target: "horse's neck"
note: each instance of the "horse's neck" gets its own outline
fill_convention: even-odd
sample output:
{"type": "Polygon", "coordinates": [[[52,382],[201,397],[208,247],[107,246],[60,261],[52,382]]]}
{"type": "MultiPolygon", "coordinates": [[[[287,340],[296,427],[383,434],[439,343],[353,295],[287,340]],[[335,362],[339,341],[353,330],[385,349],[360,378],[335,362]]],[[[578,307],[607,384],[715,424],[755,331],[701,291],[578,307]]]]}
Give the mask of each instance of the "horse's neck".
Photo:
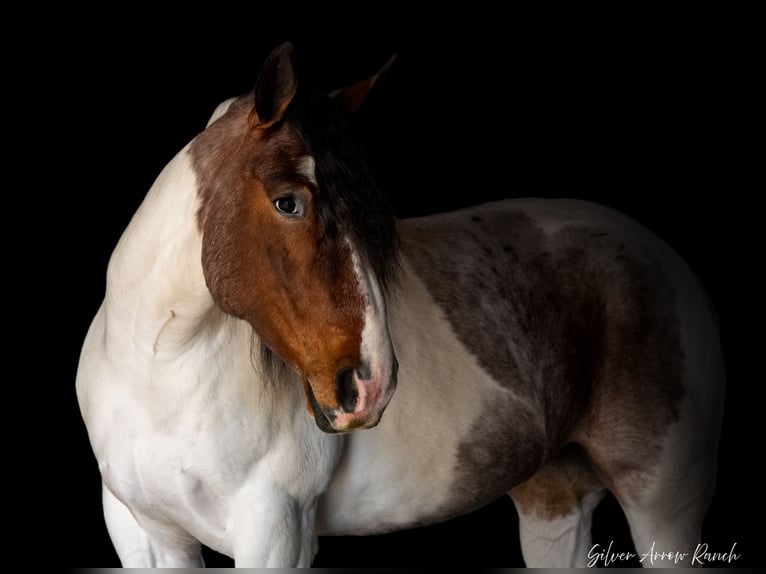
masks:
{"type": "Polygon", "coordinates": [[[121,343],[115,347],[124,348],[126,338],[138,357],[149,356],[182,350],[208,322],[215,319],[216,309],[205,283],[200,261],[201,237],[196,223],[197,197],[195,175],[185,147],[162,171],[126,229],[113,253],[108,267],[105,303],[107,345],[110,338],[117,337],[121,343]]]}

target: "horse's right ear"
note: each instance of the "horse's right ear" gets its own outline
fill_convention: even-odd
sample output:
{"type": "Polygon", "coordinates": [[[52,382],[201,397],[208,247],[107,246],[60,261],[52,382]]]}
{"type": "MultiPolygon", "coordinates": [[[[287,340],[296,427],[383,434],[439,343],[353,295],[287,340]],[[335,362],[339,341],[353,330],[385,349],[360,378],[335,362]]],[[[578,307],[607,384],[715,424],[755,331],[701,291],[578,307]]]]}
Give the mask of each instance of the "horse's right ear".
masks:
{"type": "Polygon", "coordinates": [[[339,89],[335,90],[329,94],[337,103],[351,115],[355,114],[359,110],[374,86],[391,71],[397,58],[395,53],[382,68],[374,75],[355,84],[339,89]]]}
{"type": "Polygon", "coordinates": [[[293,98],[297,89],[297,74],[292,45],[289,41],[274,49],[264,62],[256,84],[254,107],[249,119],[251,125],[266,128],[271,126],[280,121],[293,98]]]}

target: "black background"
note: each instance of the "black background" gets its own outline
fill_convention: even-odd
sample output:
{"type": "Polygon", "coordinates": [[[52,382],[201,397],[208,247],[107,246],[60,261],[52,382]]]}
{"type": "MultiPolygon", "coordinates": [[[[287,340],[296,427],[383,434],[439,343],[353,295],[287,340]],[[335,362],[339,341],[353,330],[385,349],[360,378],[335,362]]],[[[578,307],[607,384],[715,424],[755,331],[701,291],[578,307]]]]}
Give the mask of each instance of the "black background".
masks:
{"type": "MultiPolygon", "coordinates": [[[[22,538],[36,541],[65,566],[118,566],[101,516],[99,475],[76,404],[74,381],[80,345],[103,296],[106,264],[113,247],[159,171],[203,126],[219,101],[251,90],[267,52],[284,40],[294,41],[302,82],[328,91],[373,74],[395,52],[399,63],[359,116],[359,127],[400,217],[424,214],[505,197],[575,197],[603,202],[636,218],[671,244],[697,271],[719,311],[729,374],[718,489],[703,535],[713,550],[727,551],[735,541],[742,558],[735,565],[755,565],[760,548],[760,498],[760,484],[752,464],[762,450],[759,420],[762,377],[755,359],[760,354],[759,313],[758,195],[763,192],[746,173],[757,157],[749,138],[755,136],[755,41],[748,28],[749,15],[709,13],[651,14],[560,13],[432,16],[417,22],[406,12],[371,11],[330,18],[296,12],[245,14],[232,11],[161,18],[156,14],[46,14],[53,26],[24,38],[14,55],[26,54],[23,85],[7,115],[27,127],[16,145],[25,184],[17,192],[25,205],[19,217],[22,262],[14,269],[15,305],[23,320],[18,350],[32,350],[32,377],[23,377],[35,439],[20,442],[21,494],[26,521],[22,538]]],[[[378,537],[321,539],[318,566],[522,565],[514,508],[504,499],[474,514],[441,525],[378,537]]],[[[608,500],[596,514],[596,540],[627,549],[627,529],[613,501],[608,500]]],[[[209,553],[208,565],[230,565],[225,558],[209,553]]]]}

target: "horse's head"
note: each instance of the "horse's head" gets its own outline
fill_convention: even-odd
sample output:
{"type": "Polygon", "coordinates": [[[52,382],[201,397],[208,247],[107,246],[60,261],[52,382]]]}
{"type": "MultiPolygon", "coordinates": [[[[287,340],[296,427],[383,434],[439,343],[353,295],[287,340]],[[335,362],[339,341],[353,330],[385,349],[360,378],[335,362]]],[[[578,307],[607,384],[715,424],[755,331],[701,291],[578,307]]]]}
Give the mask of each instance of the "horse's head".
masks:
{"type": "Polygon", "coordinates": [[[198,216],[202,237],[202,264],[208,288],[218,305],[226,312],[249,322],[263,343],[302,376],[309,410],[322,430],[336,432],[372,427],[378,422],[396,387],[397,365],[386,321],[384,290],[396,266],[395,224],[387,199],[372,177],[341,104],[355,106],[374,78],[330,97],[299,88],[290,44],[278,47],[265,61],[253,94],[232,102],[190,146],[200,189],[201,206],[198,216]]]}

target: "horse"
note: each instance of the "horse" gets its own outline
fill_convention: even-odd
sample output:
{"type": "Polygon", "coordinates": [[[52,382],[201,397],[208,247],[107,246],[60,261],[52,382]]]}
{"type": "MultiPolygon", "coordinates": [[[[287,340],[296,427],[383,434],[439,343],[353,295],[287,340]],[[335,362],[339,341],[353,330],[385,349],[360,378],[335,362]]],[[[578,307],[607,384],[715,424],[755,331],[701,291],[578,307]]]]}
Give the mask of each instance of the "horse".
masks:
{"type": "MultiPolygon", "coordinates": [[[[609,490],[624,511],[637,552],[689,552],[700,540],[702,523],[714,491],[725,376],[715,312],[699,280],[678,254],[639,223],[603,205],[570,199],[509,199],[424,217],[397,219],[353,129],[353,115],[385,71],[328,95],[299,85],[293,47],[288,43],[277,47],[264,61],[252,93],[220,103],[205,128],[164,167],[116,245],[107,269],[105,297],[83,342],[76,380],[78,401],[101,476],[104,519],[122,565],[133,567],[202,567],[201,544],[233,558],[237,566],[311,566],[319,535],[376,534],[439,522],[475,510],[507,493],[517,508],[523,557],[527,566],[585,566],[592,556],[590,531],[594,509],[609,490]]],[[[643,565],[682,566],[690,563],[676,558],[643,565]]]]}

